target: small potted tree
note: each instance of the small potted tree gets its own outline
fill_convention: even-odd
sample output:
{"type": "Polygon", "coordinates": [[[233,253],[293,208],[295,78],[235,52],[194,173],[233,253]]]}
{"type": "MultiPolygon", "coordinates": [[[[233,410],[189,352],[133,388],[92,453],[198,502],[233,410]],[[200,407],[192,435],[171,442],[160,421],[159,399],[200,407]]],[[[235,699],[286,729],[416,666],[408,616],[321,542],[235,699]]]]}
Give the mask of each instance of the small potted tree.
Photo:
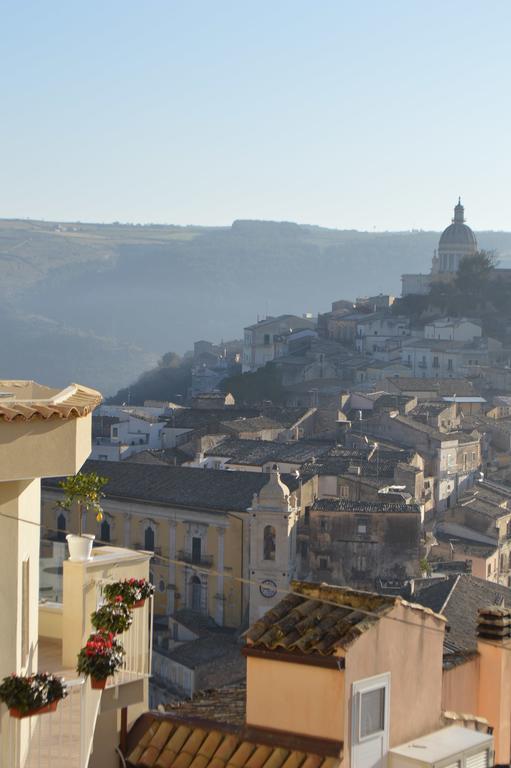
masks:
{"type": "Polygon", "coordinates": [[[12,717],[17,718],[23,718],[56,711],[58,702],[67,696],[67,688],[62,678],[48,673],[39,673],[27,676],[20,676],[13,674],[4,678],[0,686],[0,700],[6,704],[12,717]]]}
{"type": "Polygon", "coordinates": [[[103,587],[103,594],[109,602],[118,601],[118,597],[131,608],[143,607],[146,599],[153,595],[155,590],[154,586],[148,581],[144,579],[139,579],[131,578],[120,581],[114,582],[107,584],[103,587]]]}
{"type": "Polygon", "coordinates": [[[90,635],[86,644],[80,651],[78,655],[77,672],[91,678],[91,688],[96,689],[104,689],[108,677],[114,674],[122,665],[125,652],[121,643],[111,632],[99,631],[90,635]]]}
{"type": "Polygon", "coordinates": [[[100,502],[104,495],[102,488],[108,482],[107,478],[102,477],[93,472],[91,473],[79,473],[74,476],[69,476],[59,484],[65,495],[63,500],[58,502],[58,506],[70,512],[74,504],[78,504],[79,526],[79,533],[66,535],[71,561],[88,561],[91,557],[92,547],[95,535],[83,533],[83,516],[92,510],[98,523],[103,519],[103,512],[100,502]]]}
{"type": "Polygon", "coordinates": [[[117,634],[121,634],[131,626],[133,620],[133,616],[129,606],[123,600],[121,596],[117,596],[113,602],[107,602],[91,614],[91,623],[95,629],[117,634]]]}

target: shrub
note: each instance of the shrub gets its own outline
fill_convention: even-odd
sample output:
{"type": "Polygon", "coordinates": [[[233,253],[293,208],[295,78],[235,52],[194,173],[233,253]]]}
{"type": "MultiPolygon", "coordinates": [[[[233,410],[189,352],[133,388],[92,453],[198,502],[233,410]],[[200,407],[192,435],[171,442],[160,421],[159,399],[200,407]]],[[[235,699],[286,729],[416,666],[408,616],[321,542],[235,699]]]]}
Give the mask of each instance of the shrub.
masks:
{"type": "Polygon", "coordinates": [[[18,676],[14,674],[4,678],[0,686],[0,698],[9,708],[17,709],[23,714],[61,700],[67,696],[67,688],[62,678],[48,673],[39,673],[29,676],[18,676]]]}
{"type": "Polygon", "coordinates": [[[112,632],[104,632],[100,631],[90,635],[84,648],[81,649],[78,655],[77,672],[86,676],[90,676],[98,680],[102,680],[114,674],[122,665],[125,652],[121,644],[115,637],[112,632]]]}
{"type": "Polygon", "coordinates": [[[131,625],[133,620],[133,616],[129,606],[123,601],[121,596],[117,596],[113,602],[108,602],[103,605],[96,611],[91,614],[91,622],[95,629],[118,634],[127,630],[131,625]]]}

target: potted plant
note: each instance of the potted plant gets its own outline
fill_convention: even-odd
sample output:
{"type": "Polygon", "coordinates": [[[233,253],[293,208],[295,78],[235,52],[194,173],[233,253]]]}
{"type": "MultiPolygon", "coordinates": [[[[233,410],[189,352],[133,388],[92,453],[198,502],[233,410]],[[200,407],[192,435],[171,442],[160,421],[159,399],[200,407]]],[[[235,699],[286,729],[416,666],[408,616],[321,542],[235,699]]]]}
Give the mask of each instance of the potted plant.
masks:
{"type": "Polygon", "coordinates": [[[91,558],[92,545],[95,537],[93,534],[83,534],[83,517],[89,510],[93,510],[97,523],[103,519],[103,511],[99,500],[105,496],[101,489],[109,481],[94,472],[90,473],[79,473],[74,476],[70,476],[58,483],[65,493],[64,499],[58,502],[58,506],[69,511],[76,502],[78,506],[79,524],[79,535],[69,534],[66,537],[68,544],[71,561],[85,561],[91,558]]]}
{"type": "Polygon", "coordinates": [[[121,596],[117,596],[113,602],[107,602],[91,614],[91,623],[95,629],[117,634],[124,632],[131,626],[133,620],[133,616],[129,606],[123,600],[121,596]]]}
{"type": "Polygon", "coordinates": [[[8,706],[11,717],[22,718],[55,711],[59,701],[67,696],[67,688],[62,678],[48,673],[39,673],[28,676],[20,676],[13,674],[4,678],[0,686],[0,699],[8,706]]]}
{"type": "Polygon", "coordinates": [[[108,677],[114,674],[122,665],[125,651],[119,640],[110,632],[99,631],[90,635],[86,644],[80,651],[78,655],[77,672],[91,678],[91,688],[96,689],[104,689],[108,677]]]}
{"type": "Polygon", "coordinates": [[[130,578],[130,579],[109,583],[103,587],[103,594],[107,600],[111,602],[115,601],[119,597],[131,608],[137,608],[143,606],[147,598],[154,594],[155,588],[150,582],[144,579],[138,579],[130,578]]]}

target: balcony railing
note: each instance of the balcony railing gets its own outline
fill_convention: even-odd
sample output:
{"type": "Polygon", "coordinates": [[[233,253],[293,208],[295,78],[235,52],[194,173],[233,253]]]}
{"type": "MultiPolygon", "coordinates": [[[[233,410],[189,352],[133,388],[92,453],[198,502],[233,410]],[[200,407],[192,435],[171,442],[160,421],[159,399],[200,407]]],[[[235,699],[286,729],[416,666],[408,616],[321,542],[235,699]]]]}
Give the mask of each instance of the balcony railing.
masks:
{"type": "Polygon", "coordinates": [[[213,555],[200,554],[200,557],[195,556],[190,552],[181,549],[178,553],[178,560],[190,564],[198,566],[208,567],[212,567],[214,558],[213,559],[213,555]]]}

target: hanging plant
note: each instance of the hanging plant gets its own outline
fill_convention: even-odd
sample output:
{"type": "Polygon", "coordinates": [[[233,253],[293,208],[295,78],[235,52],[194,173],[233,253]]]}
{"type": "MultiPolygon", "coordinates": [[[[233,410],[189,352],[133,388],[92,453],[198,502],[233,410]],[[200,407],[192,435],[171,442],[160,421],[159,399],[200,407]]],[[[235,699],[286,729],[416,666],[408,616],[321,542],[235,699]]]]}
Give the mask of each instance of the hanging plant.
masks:
{"type": "Polygon", "coordinates": [[[131,578],[129,579],[115,582],[108,584],[103,587],[103,594],[108,601],[113,602],[119,598],[131,608],[141,607],[147,598],[151,597],[155,591],[155,587],[148,580],[131,578]]]}
{"type": "Polygon", "coordinates": [[[86,644],[80,651],[78,655],[77,672],[86,676],[90,676],[92,688],[101,689],[105,687],[107,678],[115,673],[122,665],[125,652],[122,645],[112,632],[99,631],[90,635],[86,644]]]}
{"type": "Polygon", "coordinates": [[[127,630],[131,625],[133,621],[133,616],[129,606],[123,600],[121,596],[117,596],[113,602],[107,602],[91,614],[91,622],[94,628],[100,631],[110,632],[115,634],[119,634],[127,630]]]}
{"type": "Polygon", "coordinates": [[[48,673],[39,673],[29,676],[20,676],[13,674],[4,678],[0,686],[0,700],[7,705],[11,716],[17,718],[22,718],[55,711],[59,701],[67,697],[67,688],[62,678],[48,673]]]}

